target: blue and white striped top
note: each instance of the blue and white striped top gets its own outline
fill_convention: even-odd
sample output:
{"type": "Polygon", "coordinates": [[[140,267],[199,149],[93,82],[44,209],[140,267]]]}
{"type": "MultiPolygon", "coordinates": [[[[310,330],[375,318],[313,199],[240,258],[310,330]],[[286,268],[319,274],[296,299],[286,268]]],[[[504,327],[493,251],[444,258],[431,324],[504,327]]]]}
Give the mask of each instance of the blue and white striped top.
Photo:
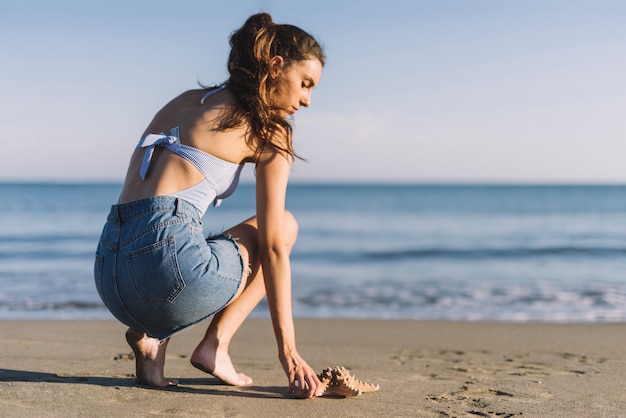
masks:
{"type": "MultiPolygon", "coordinates": [[[[154,149],[158,146],[163,147],[192,163],[204,176],[204,180],[193,186],[170,194],[185,200],[192,204],[199,212],[202,217],[212,202],[214,206],[219,206],[221,200],[231,195],[237,187],[243,164],[233,163],[219,158],[193,147],[182,144],[179,139],[179,126],[171,129],[170,136],[163,133],[157,134],[148,134],[139,142],[136,148],[146,148],[140,171],[140,177],[144,180],[148,172],[154,149]]],[[[203,97],[202,102],[209,95],[214,93],[218,90],[213,90],[203,97]]]]}

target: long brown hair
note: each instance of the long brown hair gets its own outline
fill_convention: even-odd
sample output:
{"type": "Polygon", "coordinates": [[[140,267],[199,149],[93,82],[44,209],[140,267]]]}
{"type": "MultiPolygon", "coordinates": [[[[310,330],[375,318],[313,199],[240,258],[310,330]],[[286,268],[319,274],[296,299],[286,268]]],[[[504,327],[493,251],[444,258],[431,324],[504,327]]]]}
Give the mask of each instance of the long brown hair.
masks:
{"type": "Polygon", "coordinates": [[[228,60],[229,79],[224,83],[236,98],[239,105],[231,114],[224,118],[218,129],[222,131],[248,124],[254,141],[259,141],[256,147],[257,158],[266,146],[270,146],[293,157],[297,157],[292,144],[292,125],[278,113],[278,109],[271,107],[270,100],[273,84],[270,74],[270,59],[277,55],[282,57],[285,67],[302,60],[317,59],[323,66],[325,62],[325,55],[319,43],[309,34],[296,26],[285,24],[275,24],[268,13],[260,13],[250,16],[242,27],[231,34],[230,41],[231,49],[228,60]]]}

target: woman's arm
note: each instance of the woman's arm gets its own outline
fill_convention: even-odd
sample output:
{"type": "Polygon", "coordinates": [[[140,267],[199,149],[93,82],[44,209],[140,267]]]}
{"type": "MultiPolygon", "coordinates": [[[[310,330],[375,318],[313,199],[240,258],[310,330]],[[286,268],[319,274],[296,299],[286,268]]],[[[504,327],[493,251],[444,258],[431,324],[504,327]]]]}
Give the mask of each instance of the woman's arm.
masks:
{"type": "Polygon", "coordinates": [[[291,158],[275,150],[268,150],[262,154],[256,164],[257,213],[260,257],[268,302],[281,363],[289,379],[289,390],[294,392],[297,380],[300,387],[299,396],[308,397],[316,396],[321,388],[321,384],[314,371],[299,355],[296,348],[292,309],[290,250],[285,231],[285,203],[287,184],[291,166],[291,158]]]}

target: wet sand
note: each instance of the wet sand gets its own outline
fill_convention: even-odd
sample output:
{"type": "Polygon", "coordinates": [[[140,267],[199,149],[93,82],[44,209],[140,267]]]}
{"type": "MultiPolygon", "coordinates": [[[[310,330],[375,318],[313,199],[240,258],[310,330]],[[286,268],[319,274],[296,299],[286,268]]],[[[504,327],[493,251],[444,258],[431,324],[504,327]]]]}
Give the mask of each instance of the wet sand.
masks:
{"type": "Polygon", "coordinates": [[[205,328],[200,325],[174,337],[168,348],[166,375],[181,380],[177,388],[162,390],[139,387],[134,380],[134,362],[123,335],[125,328],[115,321],[0,321],[0,417],[83,416],[331,417],[613,417],[626,416],[626,324],[528,324],[449,322],[347,320],[297,320],[296,324],[299,352],[316,369],[339,365],[347,367],[360,379],[380,384],[380,391],[346,399],[324,398],[298,401],[286,393],[286,379],[279,364],[270,322],[264,318],[246,321],[230,349],[236,366],[255,380],[251,388],[236,388],[225,385],[190,366],[189,357],[205,328]]]}

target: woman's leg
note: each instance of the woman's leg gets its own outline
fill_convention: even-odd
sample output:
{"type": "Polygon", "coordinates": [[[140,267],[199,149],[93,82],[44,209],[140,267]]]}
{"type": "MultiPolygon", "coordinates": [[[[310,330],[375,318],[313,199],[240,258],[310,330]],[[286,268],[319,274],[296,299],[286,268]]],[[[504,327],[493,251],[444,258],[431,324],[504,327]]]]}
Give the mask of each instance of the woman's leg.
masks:
{"type": "MultiPolygon", "coordinates": [[[[244,374],[236,371],[233,365],[228,352],[229,345],[234,335],[254,308],[261,301],[265,294],[265,286],[259,258],[257,223],[256,218],[254,217],[225,232],[237,239],[244,261],[248,262],[251,269],[250,275],[244,279],[238,293],[230,304],[214,316],[203,339],[192,354],[191,361],[194,366],[220,379],[226,383],[237,386],[244,386],[252,384],[252,379],[244,374]]],[[[290,249],[294,244],[297,237],[298,226],[291,213],[286,211],[285,228],[286,240],[290,249]]]]}
{"type": "Polygon", "coordinates": [[[135,356],[136,370],[136,376],[138,381],[145,385],[159,387],[164,387],[172,385],[177,385],[177,380],[173,379],[168,379],[164,377],[164,370],[165,354],[169,338],[161,342],[155,338],[149,337],[142,331],[131,328],[126,331],[126,339],[133,351],[135,356]]]}

